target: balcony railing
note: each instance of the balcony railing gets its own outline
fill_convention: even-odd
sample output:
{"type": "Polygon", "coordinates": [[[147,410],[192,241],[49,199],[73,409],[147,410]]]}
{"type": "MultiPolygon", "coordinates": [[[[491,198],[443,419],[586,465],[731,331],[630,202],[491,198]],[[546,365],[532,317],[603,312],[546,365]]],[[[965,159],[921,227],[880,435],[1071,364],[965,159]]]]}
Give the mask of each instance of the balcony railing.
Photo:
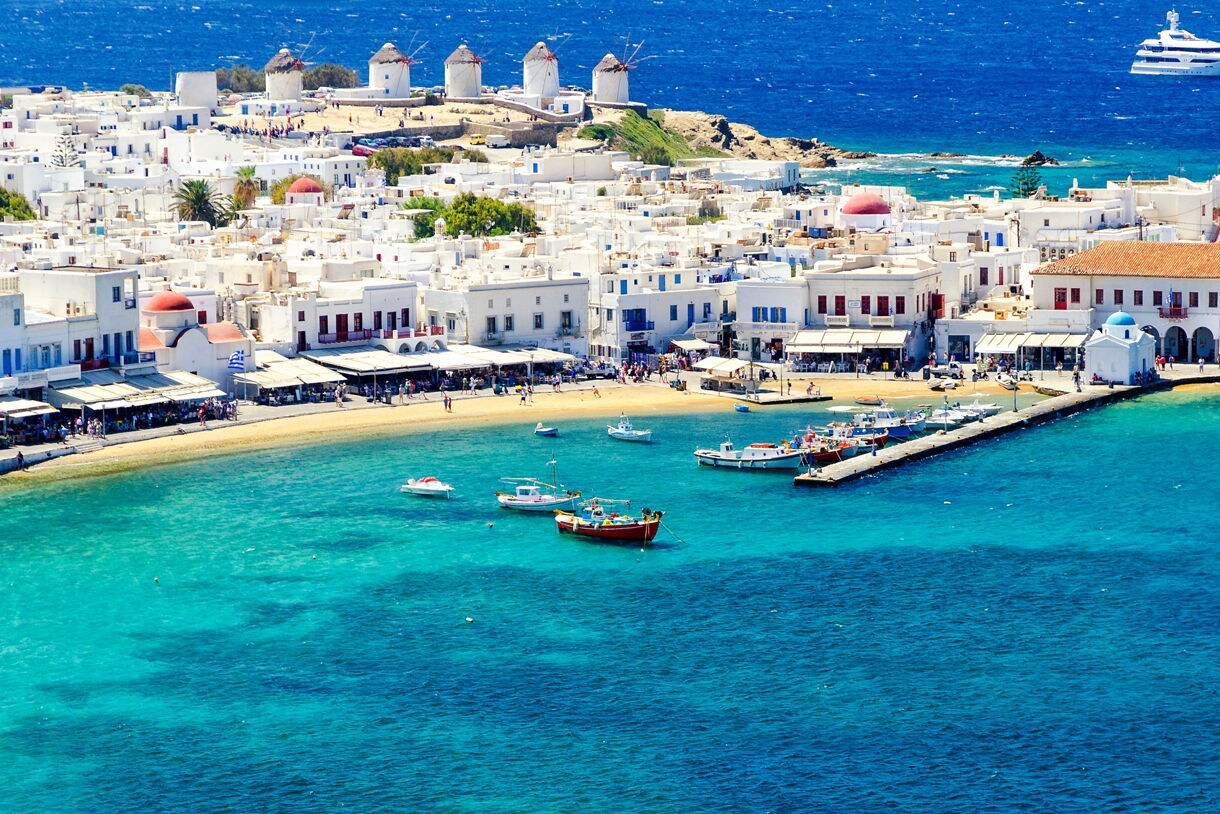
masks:
{"type": "Polygon", "coordinates": [[[373,331],[366,329],[351,331],[319,334],[318,339],[318,344],[331,344],[345,342],[362,341],[366,341],[373,338],[373,331]]]}
{"type": "Polygon", "coordinates": [[[403,339],[426,338],[430,336],[443,336],[446,330],[441,326],[424,326],[414,329],[409,328],[401,329],[394,329],[376,330],[372,332],[375,338],[390,339],[403,339]]]}
{"type": "Polygon", "coordinates": [[[624,329],[628,332],[641,332],[654,330],[654,321],[624,321],[624,329]]]}
{"type": "Polygon", "coordinates": [[[1188,315],[1188,308],[1183,306],[1165,306],[1158,309],[1160,317],[1164,319],[1185,319],[1188,315]]]}

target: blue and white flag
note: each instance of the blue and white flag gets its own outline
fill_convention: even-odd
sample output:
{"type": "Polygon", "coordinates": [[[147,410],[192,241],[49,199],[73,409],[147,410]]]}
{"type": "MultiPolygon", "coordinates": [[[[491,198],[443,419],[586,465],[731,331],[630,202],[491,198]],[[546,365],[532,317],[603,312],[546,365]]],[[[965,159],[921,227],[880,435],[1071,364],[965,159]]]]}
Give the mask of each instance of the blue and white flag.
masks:
{"type": "Polygon", "coordinates": [[[245,363],[244,350],[239,349],[235,351],[230,355],[227,365],[228,369],[244,371],[245,363]]]}

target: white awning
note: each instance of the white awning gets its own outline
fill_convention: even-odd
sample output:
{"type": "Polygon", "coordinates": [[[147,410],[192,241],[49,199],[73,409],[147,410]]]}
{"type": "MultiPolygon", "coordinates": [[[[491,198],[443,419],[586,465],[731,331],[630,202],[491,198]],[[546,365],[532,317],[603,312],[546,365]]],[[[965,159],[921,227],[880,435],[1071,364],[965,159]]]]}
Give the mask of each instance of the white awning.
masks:
{"type": "Polygon", "coordinates": [[[813,330],[798,331],[793,338],[785,346],[785,353],[855,354],[865,350],[884,349],[899,349],[905,346],[909,332],[900,329],[868,330],[841,328],[837,329],[813,330]]]}
{"type": "Polygon", "coordinates": [[[717,357],[709,357],[694,365],[694,367],[700,368],[711,374],[724,376],[732,374],[743,368],[750,366],[751,363],[740,359],[728,359],[717,357]],[[703,364],[708,362],[712,364],[703,364]]]}
{"type": "Polygon", "coordinates": [[[1026,348],[1066,348],[1082,346],[1088,338],[1086,334],[1027,334],[1026,338],[1021,347],[1026,348]]]}
{"type": "Polygon", "coordinates": [[[981,355],[996,354],[1016,354],[1019,347],[1026,344],[1031,334],[1025,333],[990,333],[983,336],[975,345],[974,352],[981,355]]]}
{"type": "Polygon", "coordinates": [[[697,338],[691,339],[675,339],[671,341],[673,345],[687,352],[707,350],[712,350],[715,346],[705,340],[697,338]]]}
{"type": "Polygon", "coordinates": [[[247,385],[253,385],[261,390],[298,387],[301,383],[298,378],[267,370],[260,370],[234,374],[233,378],[236,383],[247,385]]]}
{"type": "Polygon", "coordinates": [[[45,402],[16,398],[2,398],[0,402],[0,413],[11,419],[15,420],[58,412],[55,408],[45,402]]]}
{"type": "Polygon", "coordinates": [[[215,382],[192,373],[184,371],[168,371],[161,373],[130,377],[127,383],[145,390],[147,394],[145,398],[159,397],[157,403],[166,400],[177,402],[194,401],[215,398],[226,397],[226,393],[218,388],[215,382]]]}
{"type": "Polygon", "coordinates": [[[347,375],[372,375],[397,373],[430,369],[426,363],[407,356],[391,353],[382,349],[366,347],[326,349],[305,351],[301,355],[310,360],[339,371],[347,375]]]}
{"type": "Polygon", "coordinates": [[[486,368],[490,367],[492,363],[473,355],[466,354],[448,350],[415,353],[403,355],[405,359],[411,360],[412,364],[418,364],[439,371],[447,371],[486,368]]]}

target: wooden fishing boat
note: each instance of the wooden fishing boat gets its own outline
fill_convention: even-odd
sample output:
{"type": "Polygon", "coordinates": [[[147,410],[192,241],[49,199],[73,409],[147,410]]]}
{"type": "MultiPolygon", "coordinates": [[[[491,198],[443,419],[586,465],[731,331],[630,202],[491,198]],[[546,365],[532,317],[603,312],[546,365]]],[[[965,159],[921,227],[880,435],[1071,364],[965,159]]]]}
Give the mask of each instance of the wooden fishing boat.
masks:
{"type": "Polygon", "coordinates": [[[629,505],[626,501],[598,498],[593,498],[582,503],[579,512],[556,511],[555,516],[558,532],[572,534],[603,542],[620,543],[650,542],[656,537],[663,513],[644,508],[638,517],[613,511],[613,507],[621,505],[626,509],[629,505]]]}

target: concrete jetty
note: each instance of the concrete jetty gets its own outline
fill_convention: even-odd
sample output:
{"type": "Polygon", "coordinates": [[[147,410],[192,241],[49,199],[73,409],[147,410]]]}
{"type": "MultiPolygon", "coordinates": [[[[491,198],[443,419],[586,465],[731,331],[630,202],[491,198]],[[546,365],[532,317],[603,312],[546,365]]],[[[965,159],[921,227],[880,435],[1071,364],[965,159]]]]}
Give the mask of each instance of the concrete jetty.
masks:
{"type": "Polygon", "coordinates": [[[1175,382],[1165,381],[1149,387],[1088,387],[1081,392],[1072,392],[1054,396],[1022,409],[1002,413],[948,430],[933,430],[930,423],[928,434],[900,443],[891,444],[871,455],[860,454],[845,461],[824,466],[796,476],[793,483],[798,486],[834,486],[912,461],[918,460],[1027,427],[1043,423],[1094,407],[1133,397],[1149,391],[1172,386],[1175,382]]]}

